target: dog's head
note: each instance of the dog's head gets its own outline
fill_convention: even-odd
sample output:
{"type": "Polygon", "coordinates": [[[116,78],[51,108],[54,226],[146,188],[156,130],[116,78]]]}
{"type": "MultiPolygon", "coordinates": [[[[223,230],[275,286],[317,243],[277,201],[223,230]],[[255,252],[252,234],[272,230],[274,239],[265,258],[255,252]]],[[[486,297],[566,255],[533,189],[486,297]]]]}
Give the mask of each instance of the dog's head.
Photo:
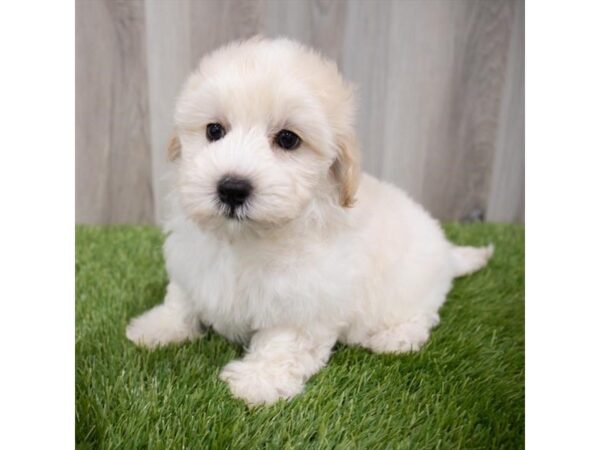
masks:
{"type": "Polygon", "coordinates": [[[360,172],[353,123],[354,107],[352,89],[341,77],[335,65],[314,52],[294,42],[283,39],[272,40],[255,38],[248,41],[231,44],[204,57],[197,70],[189,78],[177,103],[174,134],[169,146],[169,157],[177,163],[180,195],[186,214],[200,225],[207,228],[276,227],[300,217],[312,200],[348,207],[352,206],[360,172]]]}

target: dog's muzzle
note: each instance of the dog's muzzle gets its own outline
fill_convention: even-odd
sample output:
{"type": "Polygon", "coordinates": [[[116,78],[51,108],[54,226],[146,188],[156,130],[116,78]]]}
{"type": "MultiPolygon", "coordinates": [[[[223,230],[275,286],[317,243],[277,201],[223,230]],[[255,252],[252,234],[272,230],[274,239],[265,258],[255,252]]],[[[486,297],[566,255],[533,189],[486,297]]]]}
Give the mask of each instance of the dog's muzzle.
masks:
{"type": "Polygon", "coordinates": [[[217,183],[217,192],[219,200],[228,207],[229,216],[234,218],[236,209],[244,205],[252,191],[252,185],[248,180],[232,176],[225,176],[217,183]]]}

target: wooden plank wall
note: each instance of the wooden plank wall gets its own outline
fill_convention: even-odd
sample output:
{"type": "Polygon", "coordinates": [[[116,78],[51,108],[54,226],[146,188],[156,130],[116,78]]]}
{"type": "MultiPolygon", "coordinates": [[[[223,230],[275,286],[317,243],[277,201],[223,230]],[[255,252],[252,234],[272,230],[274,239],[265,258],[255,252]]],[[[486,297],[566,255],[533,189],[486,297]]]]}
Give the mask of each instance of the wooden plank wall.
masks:
{"type": "Polygon", "coordinates": [[[171,130],[175,99],[182,82],[204,53],[226,42],[260,33],[267,36],[286,35],[311,45],[336,60],[344,75],[358,85],[360,96],[358,127],[365,170],[402,187],[440,219],[484,219],[519,223],[524,220],[524,4],[522,0],[76,0],[76,216],[78,223],[156,223],[164,216],[165,147],[171,130]]]}
{"type": "Polygon", "coordinates": [[[112,1],[77,1],[76,8],[76,220],[80,223],[111,223],[115,222],[144,223],[152,222],[155,218],[151,164],[145,26],[145,6],[142,0],[112,1]]]}

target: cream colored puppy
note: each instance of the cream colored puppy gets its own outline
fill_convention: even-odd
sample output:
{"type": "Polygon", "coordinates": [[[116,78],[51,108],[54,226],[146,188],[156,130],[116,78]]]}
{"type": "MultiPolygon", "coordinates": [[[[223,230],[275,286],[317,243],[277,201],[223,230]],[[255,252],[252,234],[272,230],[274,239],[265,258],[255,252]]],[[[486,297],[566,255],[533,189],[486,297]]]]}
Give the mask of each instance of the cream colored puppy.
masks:
{"type": "Polygon", "coordinates": [[[170,281],[164,302],[131,321],[126,336],[137,344],[152,347],[200,337],[203,327],[211,327],[226,338],[246,345],[247,355],[226,365],[220,375],[234,395],[252,405],[270,403],[299,394],[308,378],[324,366],[336,341],[365,347],[375,352],[399,353],[417,350],[426,342],[454,278],[477,270],[485,265],[493,248],[456,247],[447,241],[437,222],[399,189],[361,173],[353,123],[354,109],[352,89],[341,77],[335,65],[318,54],[288,39],[255,39],[229,45],[206,56],[185,84],[176,108],[174,136],[169,149],[176,181],[164,252],[170,281]]]}

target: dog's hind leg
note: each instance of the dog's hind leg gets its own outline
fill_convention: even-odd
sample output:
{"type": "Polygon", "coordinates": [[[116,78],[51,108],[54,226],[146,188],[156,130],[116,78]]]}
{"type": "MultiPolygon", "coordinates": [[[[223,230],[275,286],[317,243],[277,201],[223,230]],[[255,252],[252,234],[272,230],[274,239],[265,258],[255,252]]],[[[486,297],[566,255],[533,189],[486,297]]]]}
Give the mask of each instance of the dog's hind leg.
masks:
{"type": "Polygon", "coordinates": [[[158,305],[132,320],[126,328],[126,337],[138,345],[152,348],[194,339],[201,336],[202,332],[198,318],[194,313],[185,293],[172,281],[168,286],[164,303],[158,305]]]}
{"type": "Polygon", "coordinates": [[[429,337],[430,331],[439,321],[439,316],[436,314],[427,316],[421,315],[378,330],[369,334],[365,341],[361,344],[376,353],[394,353],[396,354],[417,351],[425,344],[429,337]]]}

